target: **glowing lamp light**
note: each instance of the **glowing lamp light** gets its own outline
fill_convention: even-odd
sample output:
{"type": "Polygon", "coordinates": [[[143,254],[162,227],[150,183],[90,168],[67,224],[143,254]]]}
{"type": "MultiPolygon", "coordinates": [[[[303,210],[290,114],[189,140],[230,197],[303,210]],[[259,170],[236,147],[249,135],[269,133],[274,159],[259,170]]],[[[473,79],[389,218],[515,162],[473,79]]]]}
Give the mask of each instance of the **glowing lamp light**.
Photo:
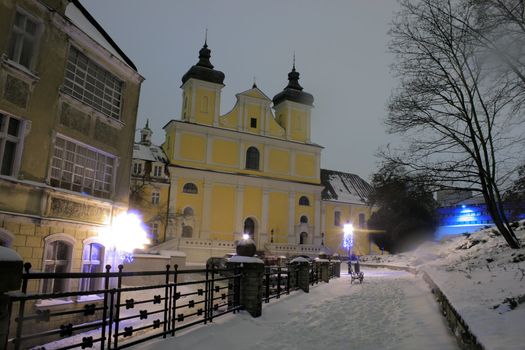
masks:
{"type": "Polygon", "coordinates": [[[243,240],[248,240],[250,237],[250,235],[245,233],[242,235],[243,240]]]}
{"type": "Polygon", "coordinates": [[[352,247],[353,245],[353,237],[354,229],[352,224],[350,223],[348,223],[343,226],[343,234],[344,232],[343,241],[343,247],[348,249],[352,247]]]}
{"type": "Polygon", "coordinates": [[[142,223],[138,215],[129,212],[125,212],[118,215],[113,219],[113,223],[105,230],[100,233],[100,237],[106,247],[124,253],[131,253],[137,249],[144,249],[146,245],[150,243],[146,231],[142,228],[142,223]]]}

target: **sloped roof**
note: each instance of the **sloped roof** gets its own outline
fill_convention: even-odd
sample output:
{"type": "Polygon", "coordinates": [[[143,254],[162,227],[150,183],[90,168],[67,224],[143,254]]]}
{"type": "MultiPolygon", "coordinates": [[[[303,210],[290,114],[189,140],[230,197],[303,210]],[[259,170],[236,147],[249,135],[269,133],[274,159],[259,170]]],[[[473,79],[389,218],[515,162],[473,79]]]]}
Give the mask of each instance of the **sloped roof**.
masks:
{"type": "Polygon", "coordinates": [[[158,146],[154,145],[147,145],[139,143],[135,143],[133,147],[133,159],[138,159],[148,161],[155,161],[159,162],[168,163],[168,159],[162,148],[158,146]]]}
{"type": "Polygon", "coordinates": [[[347,173],[325,169],[321,169],[321,183],[324,187],[322,194],[322,199],[336,201],[344,203],[366,204],[366,201],[372,190],[372,186],[356,174],[347,173]]]}
{"type": "Polygon", "coordinates": [[[70,21],[87,35],[107,50],[116,57],[135,71],[137,71],[137,67],[133,63],[117,45],[109,35],[102,27],[82,5],[79,0],[70,0],[70,1],[65,10],[65,15],[70,21]]]}

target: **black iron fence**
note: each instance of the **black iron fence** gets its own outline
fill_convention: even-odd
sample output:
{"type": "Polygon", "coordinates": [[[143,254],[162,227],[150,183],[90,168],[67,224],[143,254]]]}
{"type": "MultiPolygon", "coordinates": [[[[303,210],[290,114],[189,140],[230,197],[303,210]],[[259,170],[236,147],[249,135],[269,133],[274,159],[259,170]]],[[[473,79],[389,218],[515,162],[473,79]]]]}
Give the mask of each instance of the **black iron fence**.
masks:
{"type": "MultiPolygon", "coordinates": [[[[218,269],[210,266],[200,270],[178,270],[176,265],[172,269],[168,264],[165,271],[124,272],[121,264],[116,272],[110,272],[111,268],[108,264],[105,272],[95,273],[49,273],[43,272],[31,273],[31,264],[25,263],[21,293],[11,294],[11,314],[13,315],[10,330],[11,337],[8,341],[8,347],[16,350],[30,348],[38,344],[47,344],[48,349],[58,349],[63,350],[77,348],[122,349],[158,337],[173,336],[176,331],[202,323],[212,322],[214,318],[230,312],[236,312],[240,307],[240,284],[241,272],[240,268],[226,269],[218,269]],[[45,292],[32,292],[27,286],[34,281],[33,286],[54,290],[53,285],[62,286],[68,283],[52,283],[56,281],[72,281],[90,280],[95,282],[86,284],[99,287],[92,290],[63,292],[59,291],[45,292]],[[126,286],[125,281],[132,278],[150,278],[159,282],[141,286],[126,286]]],[[[47,347],[38,345],[36,349],[43,350],[47,347]]]]}
{"type": "MultiPolygon", "coordinates": [[[[9,329],[8,349],[64,350],[73,348],[122,349],[159,337],[175,336],[175,332],[198,324],[205,324],[222,315],[241,309],[241,285],[243,281],[242,265],[234,268],[220,268],[210,265],[203,269],[180,270],[175,266],[167,265],[164,271],[126,272],[121,264],[116,272],[111,272],[111,266],[107,265],[104,272],[59,273],[55,272],[31,272],[31,264],[25,263],[21,292],[9,293],[11,321],[9,329]],[[72,290],[77,284],[80,290],[60,291],[68,286],[72,290]]],[[[262,301],[267,303],[272,299],[302,288],[300,284],[300,274],[302,270],[307,276],[304,283],[312,285],[336,277],[334,263],[324,263],[312,262],[305,270],[293,264],[282,266],[265,266],[262,282],[262,301]]]]}

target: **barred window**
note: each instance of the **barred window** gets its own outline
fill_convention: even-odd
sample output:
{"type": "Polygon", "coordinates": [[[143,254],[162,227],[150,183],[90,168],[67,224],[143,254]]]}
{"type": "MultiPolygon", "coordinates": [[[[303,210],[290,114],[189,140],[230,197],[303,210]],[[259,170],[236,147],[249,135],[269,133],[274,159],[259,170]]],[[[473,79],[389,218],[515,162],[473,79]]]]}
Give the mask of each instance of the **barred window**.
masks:
{"type": "Polygon", "coordinates": [[[52,186],[96,196],[97,197],[110,198],[113,190],[113,185],[115,164],[115,160],[113,156],[109,156],[80,144],[58,136],[55,143],[53,156],[51,164],[51,184],[52,186]]]}
{"type": "Polygon", "coordinates": [[[121,104],[123,83],[112,74],[92,61],[77,49],[71,46],[68,58],[66,69],[66,74],[64,84],[64,92],[76,98],[97,110],[105,115],[116,119],[120,119],[121,104]]]}
{"type": "Polygon", "coordinates": [[[158,205],[160,201],[160,193],[156,192],[153,192],[152,194],[151,203],[154,205],[158,205]]]}
{"type": "Polygon", "coordinates": [[[183,192],[186,193],[192,194],[196,194],[198,193],[198,189],[196,185],[192,183],[186,183],[183,187],[183,192]]]}

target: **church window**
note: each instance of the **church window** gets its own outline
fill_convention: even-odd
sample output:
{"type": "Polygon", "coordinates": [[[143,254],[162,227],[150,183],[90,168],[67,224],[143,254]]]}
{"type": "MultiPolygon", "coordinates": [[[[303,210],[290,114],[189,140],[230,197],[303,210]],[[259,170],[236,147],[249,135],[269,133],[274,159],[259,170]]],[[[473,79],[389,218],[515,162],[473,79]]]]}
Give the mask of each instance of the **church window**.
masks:
{"type": "Polygon", "coordinates": [[[299,205],[302,206],[309,206],[310,204],[308,197],[304,196],[301,196],[299,200],[299,205]]]}
{"type": "Polygon", "coordinates": [[[192,194],[196,194],[198,193],[198,189],[196,185],[192,183],[186,183],[183,187],[183,192],[185,193],[192,194]]]}
{"type": "Polygon", "coordinates": [[[208,113],[208,106],[209,102],[208,100],[208,96],[203,96],[202,100],[201,111],[201,112],[206,113],[208,113]]]}
{"type": "Polygon", "coordinates": [[[340,226],[341,216],[341,215],[340,211],[335,211],[334,214],[334,226],[340,226]]]}
{"type": "Polygon", "coordinates": [[[244,234],[246,234],[252,239],[254,239],[255,231],[255,222],[253,219],[249,218],[247,218],[244,223],[244,234]]]}
{"type": "Polygon", "coordinates": [[[194,214],[194,210],[190,207],[186,207],[183,211],[183,216],[187,218],[190,217],[192,217],[194,214]]]}
{"type": "Polygon", "coordinates": [[[191,238],[193,233],[193,228],[191,226],[187,225],[183,225],[182,230],[182,237],[187,238],[191,238]]]}
{"type": "Polygon", "coordinates": [[[250,147],[247,149],[246,156],[246,169],[259,170],[259,161],[260,155],[258,149],[254,147],[250,147]]]}
{"type": "Polygon", "coordinates": [[[257,119],[255,118],[250,118],[250,127],[253,128],[257,128],[257,119]]]}
{"type": "Polygon", "coordinates": [[[300,223],[306,223],[304,224],[308,223],[308,217],[304,215],[300,217],[300,223]]]}

